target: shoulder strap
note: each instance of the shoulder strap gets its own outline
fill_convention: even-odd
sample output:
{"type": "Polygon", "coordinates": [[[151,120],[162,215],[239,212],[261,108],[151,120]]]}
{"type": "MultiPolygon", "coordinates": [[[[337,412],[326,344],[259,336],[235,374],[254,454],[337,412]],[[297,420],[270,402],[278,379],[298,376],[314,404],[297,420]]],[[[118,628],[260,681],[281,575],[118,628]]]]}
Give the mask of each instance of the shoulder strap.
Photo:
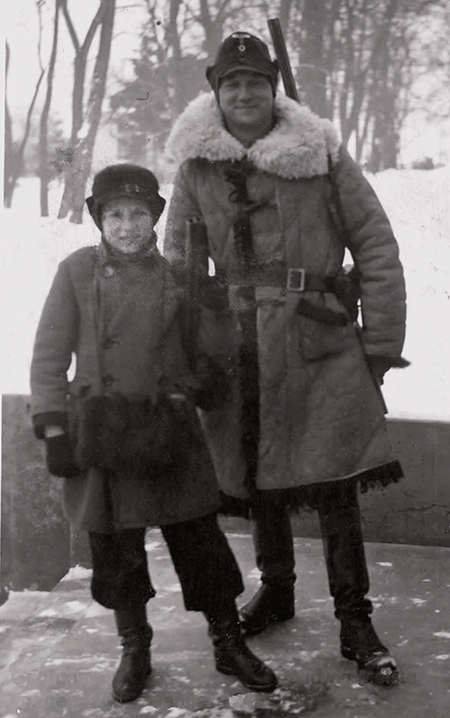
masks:
{"type": "Polygon", "coordinates": [[[332,204],[330,208],[331,213],[344,245],[347,246],[347,234],[348,234],[343,211],[342,203],[340,198],[339,191],[334,174],[335,170],[330,153],[327,154],[328,170],[328,177],[331,189],[331,194],[332,204]]]}

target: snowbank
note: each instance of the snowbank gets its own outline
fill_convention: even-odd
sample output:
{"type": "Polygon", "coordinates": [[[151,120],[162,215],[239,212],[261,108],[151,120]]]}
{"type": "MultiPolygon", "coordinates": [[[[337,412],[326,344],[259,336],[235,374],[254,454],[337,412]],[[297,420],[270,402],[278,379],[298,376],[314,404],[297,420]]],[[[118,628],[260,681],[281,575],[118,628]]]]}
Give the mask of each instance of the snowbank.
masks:
{"type": "MultiPolygon", "coordinates": [[[[391,371],[385,379],[384,393],[391,417],[448,420],[450,416],[450,381],[448,369],[450,363],[450,167],[430,171],[390,170],[368,178],[381,200],[390,218],[398,240],[406,277],[408,294],[408,324],[404,356],[413,363],[407,370],[391,371]]],[[[12,209],[3,211],[4,249],[2,257],[2,303],[3,307],[1,393],[29,393],[28,375],[34,336],[41,309],[59,261],[77,248],[98,242],[98,232],[89,220],[78,226],[55,218],[62,188],[56,183],[51,187],[51,218],[39,218],[38,183],[36,179],[22,179],[16,193],[12,209]]],[[[164,186],[161,191],[167,198],[170,194],[170,186],[164,186]]]]}

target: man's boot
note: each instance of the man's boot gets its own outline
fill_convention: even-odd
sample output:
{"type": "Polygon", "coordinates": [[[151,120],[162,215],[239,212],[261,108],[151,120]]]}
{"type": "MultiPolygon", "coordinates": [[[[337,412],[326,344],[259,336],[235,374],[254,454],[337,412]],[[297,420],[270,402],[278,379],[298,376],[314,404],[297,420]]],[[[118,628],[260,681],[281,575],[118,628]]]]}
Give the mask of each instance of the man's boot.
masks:
{"type": "Polygon", "coordinates": [[[113,696],[115,700],[123,703],[133,701],[139,697],[144,689],[147,678],[151,671],[151,663],[150,646],[153,633],[151,626],[147,623],[145,604],[140,604],[127,610],[114,611],[117,627],[123,648],[121,660],[112,682],[113,696]]]}
{"type": "Polygon", "coordinates": [[[272,586],[268,584],[262,583],[256,594],[245,604],[240,608],[239,613],[243,632],[246,637],[257,635],[262,632],[270,625],[283,622],[293,618],[295,614],[295,599],[293,586],[272,586]]]}
{"type": "Polygon", "coordinates": [[[335,616],[341,623],[340,637],[341,653],[347,659],[356,661],[361,676],[364,680],[378,684],[398,684],[399,676],[395,660],[377,636],[371,621],[372,603],[367,597],[369,590],[369,579],[364,547],[356,488],[349,487],[327,501],[319,509],[323,543],[331,594],[334,598],[335,616]]]}
{"type": "Polygon", "coordinates": [[[342,620],[340,633],[341,653],[346,659],[357,661],[360,676],[366,681],[381,685],[393,685],[399,683],[399,675],[395,659],[389,655],[389,650],[382,644],[375,631],[370,618],[353,617],[342,620]]]}
{"type": "Polygon", "coordinates": [[[216,669],[223,674],[236,676],[245,687],[252,691],[259,692],[271,692],[277,687],[277,679],[274,672],[250,651],[245,642],[240,625],[236,607],[233,602],[231,605],[213,614],[205,613],[209,626],[209,634],[213,640],[216,669]]]}
{"type": "Polygon", "coordinates": [[[254,539],[257,565],[261,572],[261,586],[252,599],[239,609],[243,632],[245,636],[257,635],[273,624],[279,623],[293,618],[295,614],[295,604],[294,585],[296,578],[294,570],[295,561],[292,532],[289,511],[285,502],[273,500],[260,500],[252,510],[254,521],[254,539]]]}

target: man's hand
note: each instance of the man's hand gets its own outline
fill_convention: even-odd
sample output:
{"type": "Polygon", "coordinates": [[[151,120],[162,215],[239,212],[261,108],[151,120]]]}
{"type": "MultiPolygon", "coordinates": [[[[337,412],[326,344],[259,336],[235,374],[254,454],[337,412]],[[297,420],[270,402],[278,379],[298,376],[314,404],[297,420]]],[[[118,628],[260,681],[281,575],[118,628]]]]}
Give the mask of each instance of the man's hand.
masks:
{"type": "Polygon", "coordinates": [[[229,308],[228,297],[227,284],[214,276],[207,276],[202,279],[199,288],[199,300],[201,305],[215,312],[222,312],[229,308]]]}
{"type": "Polygon", "coordinates": [[[392,361],[385,357],[373,355],[366,355],[366,361],[368,365],[370,371],[374,379],[378,382],[380,386],[384,384],[384,376],[387,371],[392,368],[392,361]]]}

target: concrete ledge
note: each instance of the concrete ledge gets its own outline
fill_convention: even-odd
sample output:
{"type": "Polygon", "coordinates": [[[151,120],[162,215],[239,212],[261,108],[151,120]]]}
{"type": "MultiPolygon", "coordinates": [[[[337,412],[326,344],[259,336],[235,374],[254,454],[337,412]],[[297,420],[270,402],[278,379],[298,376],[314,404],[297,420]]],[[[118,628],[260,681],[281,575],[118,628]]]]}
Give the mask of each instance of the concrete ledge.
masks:
{"type": "MultiPolygon", "coordinates": [[[[28,397],[21,395],[4,395],[3,399],[2,448],[1,534],[2,554],[0,584],[16,590],[30,589],[49,590],[65,575],[70,567],[78,564],[89,567],[90,559],[86,535],[71,534],[60,507],[60,480],[49,476],[45,466],[44,447],[34,439],[27,410],[28,397]]],[[[401,460],[406,476],[399,484],[365,494],[361,498],[365,537],[367,541],[450,547],[450,423],[442,422],[395,419],[387,421],[395,455],[401,460]]],[[[320,531],[316,514],[303,513],[293,519],[294,535],[301,537],[320,538],[320,531]]],[[[222,524],[226,531],[248,532],[252,526],[248,521],[222,518],[222,524]]]]}
{"type": "MultiPolygon", "coordinates": [[[[395,456],[401,461],[405,476],[398,484],[389,486],[384,489],[372,490],[360,496],[365,540],[379,542],[450,547],[450,423],[430,421],[388,419],[388,429],[395,456]]],[[[317,513],[302,512],[299,516],[292,518],[294,536],[317,538],[321,536],[317,513]]],[[[249,521],[226,518],[221,521],[225,531],[247,531],[250,527],[249,521]]]]}

